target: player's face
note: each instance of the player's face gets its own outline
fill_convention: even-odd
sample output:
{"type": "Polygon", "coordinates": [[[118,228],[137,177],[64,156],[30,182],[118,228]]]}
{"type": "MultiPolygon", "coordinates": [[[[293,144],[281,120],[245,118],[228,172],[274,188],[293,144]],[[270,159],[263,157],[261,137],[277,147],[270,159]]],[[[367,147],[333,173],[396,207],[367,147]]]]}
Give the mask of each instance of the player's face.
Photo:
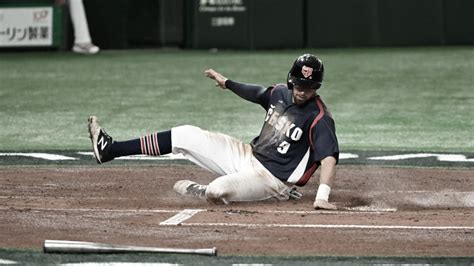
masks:
{"type": "Polygon", "coordinates": [[[297,105],[302,105],[306,103],[308,101],[314,98],[316,94],[316,90],[310,87],[301,86],[297,85],[294,85],[293,88],[292,92],[293,96],[293,102],[297,105]]]}

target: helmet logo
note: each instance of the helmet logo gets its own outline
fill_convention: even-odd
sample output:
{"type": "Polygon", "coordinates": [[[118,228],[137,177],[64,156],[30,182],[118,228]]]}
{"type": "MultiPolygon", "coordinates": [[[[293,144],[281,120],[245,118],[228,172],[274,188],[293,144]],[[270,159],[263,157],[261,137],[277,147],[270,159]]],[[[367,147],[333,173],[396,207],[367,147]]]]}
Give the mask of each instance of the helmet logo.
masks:
{"type": "Polygon", "coordinates": [[[304,65],[302,68],[301,72],[304,77],[308,79],[312,79],[313,68],[309,67],[304,65]]]}

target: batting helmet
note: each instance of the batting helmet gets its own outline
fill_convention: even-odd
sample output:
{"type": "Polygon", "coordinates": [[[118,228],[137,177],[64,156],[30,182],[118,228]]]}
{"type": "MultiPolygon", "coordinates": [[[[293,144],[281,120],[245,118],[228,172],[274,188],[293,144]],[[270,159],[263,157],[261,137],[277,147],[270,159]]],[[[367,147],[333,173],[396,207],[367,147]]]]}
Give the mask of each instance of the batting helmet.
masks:
{"type": "Polygon", "coordinates": [[[287,80],[287,84],[289,89],[293,89],[293,85],[309,86],[315,89],[320,88],[323,80],[324,68],[323,64],[321,60],[315,56],[310,54],[305,54],[300,56],[294,61],[293,65],[288,74],[287,80]]]}

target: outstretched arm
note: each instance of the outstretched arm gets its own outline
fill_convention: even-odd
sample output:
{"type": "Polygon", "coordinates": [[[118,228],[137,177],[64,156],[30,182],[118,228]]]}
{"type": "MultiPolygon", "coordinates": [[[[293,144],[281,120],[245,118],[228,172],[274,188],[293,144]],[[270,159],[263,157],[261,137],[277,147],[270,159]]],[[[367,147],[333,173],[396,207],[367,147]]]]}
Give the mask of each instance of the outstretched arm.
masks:
{"type": "Polygon", "coordinates": [[[255,103],[260,103],[260,97],[264,94],[266,89],[262,86],[258,85],[241,83],[234,81],[230,80],[218,72],[212,69],[209,69],[205,71],[206,76],[216,81],[216,86],[225,89],[229,89],[236,94],[242,98],[255,103]]]}

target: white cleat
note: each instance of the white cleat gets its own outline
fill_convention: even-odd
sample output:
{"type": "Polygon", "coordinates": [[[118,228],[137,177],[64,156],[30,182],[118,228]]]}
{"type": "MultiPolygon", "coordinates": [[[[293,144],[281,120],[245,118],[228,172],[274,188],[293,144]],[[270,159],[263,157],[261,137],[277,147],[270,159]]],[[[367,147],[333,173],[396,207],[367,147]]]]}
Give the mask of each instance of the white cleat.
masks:
{"type": "Polygon", "coordinates": [[[100,50],[101,49],[97,46],[91,43],[76,43],[78,44],[74,44],[73,49],[72,47],[73,52],[81,54],[91,55],[93,54],[97,54],[100,50]]]}
{"type": "Polygon", "coordinates": [[[181,195],[197,197],[199,198],[206,199],[205,193],[206,191],[207,186],[205,185],[201,185],[195,182],[188,180],[179,180],[181,181],[177,181],[174,185],[173,188],[175,192],[181,195]]]}

